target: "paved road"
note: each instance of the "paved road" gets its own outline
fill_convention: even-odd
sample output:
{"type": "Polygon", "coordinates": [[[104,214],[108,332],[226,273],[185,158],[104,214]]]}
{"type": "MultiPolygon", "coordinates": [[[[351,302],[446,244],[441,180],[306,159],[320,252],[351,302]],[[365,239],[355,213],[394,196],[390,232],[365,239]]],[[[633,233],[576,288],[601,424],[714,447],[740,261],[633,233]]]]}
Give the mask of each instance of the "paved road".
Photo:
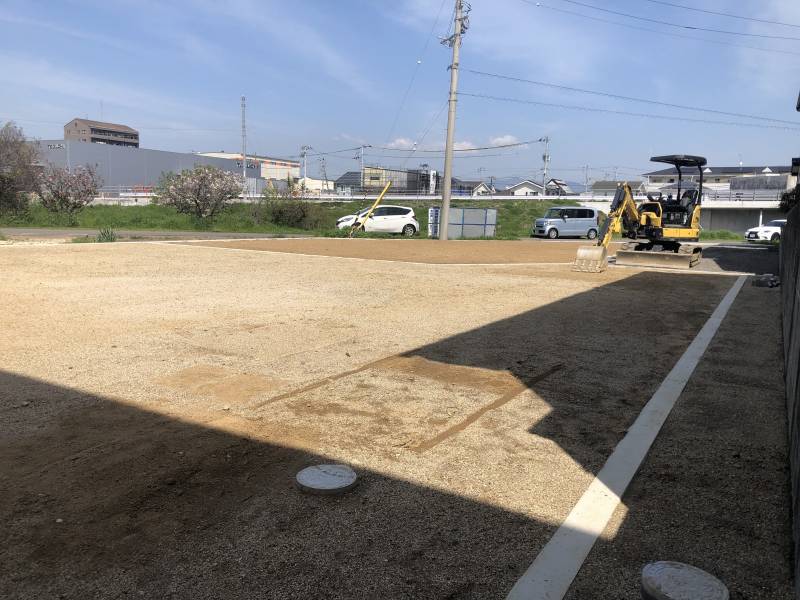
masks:
{"type": "MultiPolygon", "coordinates": [[[[308,237],[303,234],[275,234],[253,233],[213,232],[159,230],[123,230],[115,230],[120,239],[151,239],[155,240],[168,239],[207,239],[212,240],[223,239],[294,237],[308,237]]],[[[85,228],[43,228],[5,227],[0,229],[0,235],[8,239],[18,240],[29,239],[67,239],[84,236],[94,236],[99,233],[99,229],[85,228]]]]}

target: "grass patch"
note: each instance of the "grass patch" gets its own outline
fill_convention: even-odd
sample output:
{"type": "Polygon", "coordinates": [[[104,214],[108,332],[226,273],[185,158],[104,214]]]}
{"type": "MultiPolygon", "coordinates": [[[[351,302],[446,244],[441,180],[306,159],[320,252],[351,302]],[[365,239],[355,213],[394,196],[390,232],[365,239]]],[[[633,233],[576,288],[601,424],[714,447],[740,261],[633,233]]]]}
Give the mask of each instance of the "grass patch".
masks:
{"type": "Polygon", "coordinates": [[[727,230],[702,230],[700,234],[700,241],[723,240],[743,240],[743,235],[727,230]]]}
{"type": "MultiPolygon", "coordinates": [[[[27,214],[18,217],[0,216],[0,226],[49,227],[76,227],[100,229],[195,231],[283,234],[302,233],[330,237],[345,237],[349,232],[336,229],[335,224],[339,217],[354,213],[370,205],[369,199],[352,201],[320,203],[320,222],[315,229],[309,230],[280,226],[264,221],[258,204],[233,204],[211,222],[204,222],[189,215],[179,214],[172,207],[156,205],[126,206],[100,205],[87,207],[71,220],[62,215],[51,213],[38,204],[32,204],[27,214]]],[[[558,202],[533,200],[499,201],[457,198],[450,203],[453,208],[498,208],[497,239],[516,239],[529,236],[532,223],[554,205],[573,205],[577,203],[565,201],[558,202]]],[[[390,203],[412,207],[420,224],[419,237],[427,237],[428,209],[433,206],[441,206],[441,201],[406,201],[398,200],[390,203]]]]}

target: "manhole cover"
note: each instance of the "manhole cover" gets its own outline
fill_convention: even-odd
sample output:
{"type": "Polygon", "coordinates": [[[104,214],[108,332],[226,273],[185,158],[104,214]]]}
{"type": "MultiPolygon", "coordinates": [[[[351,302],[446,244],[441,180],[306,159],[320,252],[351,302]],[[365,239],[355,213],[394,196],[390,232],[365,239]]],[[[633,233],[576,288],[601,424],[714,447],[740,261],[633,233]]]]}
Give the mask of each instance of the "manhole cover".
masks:
{"type": "Polygon", "coordinates": [[[305,492],[317,494],[341,494],[353,488],[357,482],[357,475],[353,469],[346,465],[336,464],[326,464],[307,467],[297,473],[296,480],[300,489],[305,492]]]}
{"type": "Polygon", "coordinates": [[[642,571],[642,597],[646,600],[729,600],[729,593],[725,585],[717,578],[702,570],[687,564],[670,561],[658,561],[645,566],[642,571]]]}

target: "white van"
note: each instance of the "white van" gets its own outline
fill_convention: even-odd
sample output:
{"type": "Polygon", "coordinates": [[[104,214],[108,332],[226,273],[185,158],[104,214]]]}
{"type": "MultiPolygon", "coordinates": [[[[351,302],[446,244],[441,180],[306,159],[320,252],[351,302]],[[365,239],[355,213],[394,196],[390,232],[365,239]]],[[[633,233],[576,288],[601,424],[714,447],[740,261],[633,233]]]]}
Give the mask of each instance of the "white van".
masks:
{"type": "Polygon", "coordinates": [[[593,240],[598,236],[600,211],[592,208],[566,206],[562,207],[551,207],[543,217],[535,220],[531,230],[531,237],[546,237],[552,239],[556,239],[560,237],[586,237],[593,240]]]}

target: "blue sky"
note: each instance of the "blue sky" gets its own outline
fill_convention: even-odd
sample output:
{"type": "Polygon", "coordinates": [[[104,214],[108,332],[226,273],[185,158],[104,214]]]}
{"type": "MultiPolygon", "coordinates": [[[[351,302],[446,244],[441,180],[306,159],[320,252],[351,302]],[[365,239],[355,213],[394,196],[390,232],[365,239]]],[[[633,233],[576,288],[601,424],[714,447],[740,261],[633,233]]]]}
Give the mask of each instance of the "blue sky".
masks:
{"type": "MultiPolygon", "coordinates": [[[[276,2],[268,0],[75,1],[0,0],[0,120],[15,119],[31,138],[61,138],[63,123],[76,116],[119,121],[140,129],[144,147],[182,151],[240,149],[240,95],[248,97],[248,151],[280,156],[297,155],[305,143],[324,153],[368,143],[367,163],[414,167],[424,161],[440,168],[442,159],[435,153],[407,152],[414,140],[419,150],[441,150],[445,135],[449,50],[437,42],[447,33],[453,0],[359,0],[276,2]],[[406,102],[400,103],[413,78],[406,102]]],[[[687,31],[600,12],[563,0],[548,0],[539,7],[523,0],[473,0],[470,27],[462,47],[460,91],[535,102],[754,124],[756,128],[654,119],[464,96],[459,98],[456,137],[459,149],[550,137],[553,175],[582,182],[581,165],[590,165],[592,179],[611,177],[615,166],[620,177],[634,177],[647,168],[652,154],[689,153],[706,155],[711,164],[785,164],[800,153],[800,114],[793,112],[800,84],[800,28],[717,17],[642,0],[584,0],[589,4],[654,19],[758,35],[795,37],[787,40],[687,31]],[[797,130],[761,127],[765,122],[632,102],[480,76],[466,71],[471,69],[597,91],[798,122],[797,130]],[[656,30],[642,31],[564,11],[656,30]]],[[[512,149],[459,154],[453,171],[462,177],[540,177],[542,146],[536,144],[512,149]]],[[[800,25],[800,3],[795,0],[674,0],[681,4],[800,25]]],[[[351,150],[325,156],[329,177],[358,167],[351,150]]],[[[320,156],[309,157],[309,173],[317,174],[320,156]]]]}

